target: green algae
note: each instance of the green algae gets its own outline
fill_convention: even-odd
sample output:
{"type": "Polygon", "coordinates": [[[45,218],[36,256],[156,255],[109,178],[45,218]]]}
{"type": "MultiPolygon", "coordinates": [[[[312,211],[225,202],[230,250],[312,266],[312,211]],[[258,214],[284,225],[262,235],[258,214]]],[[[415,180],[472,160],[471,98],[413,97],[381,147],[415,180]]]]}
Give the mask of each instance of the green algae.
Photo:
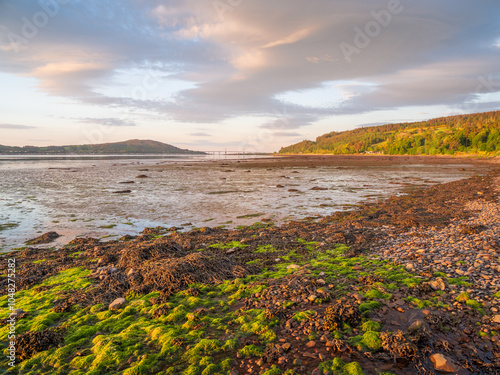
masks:
{"type": "MultiPolygon", "coordinates": [[[[228,374],[231,369],[231,359],[237,356],[261,357],[265,345],[276,341],[277,319],[270,319],[262,309],[240,310],[238,302],[266,289],[269,279],[280,279],[297,271],[286,267],[293,263],[305,268],[313,277],[324,271],[323,279],[337,286],[337,294],[346,294],[349,290],[336,282],[342,278],[356,280],[361,276],[372,274],[379,276],[385,282],[373,284],[363,295],[369,300],[359,306],[361,312],[380,308],[382,303],[368,299],[387,299],[392,296],[384,291],[420,281],[402,267],[378,259],[361,256],[349,258],[344,255],[349,248],[343,245],[320,250],[318,243],[297,239],[297,245],[301,250],[291,249],[282,257],[283,261],[254,275],[217,284],[194,284],[189,286],[200,292],[195,296],[183,291],[173,294],[164,305],[169,309],[166,314],[153,319],[152,314],[161,305],[153,305],[149,300],[160,295],[157,291],[144,296],[133,292],[127,295],[127,303],[122,309],[110,311],[103,303],[80,309],[77,305],[71,312],[59,313],[52,311],[53,303],[65,293],[92,287],[91,281],[85,278],[91,271],[77,268],[64,271],[34,287],[17,293],[18,307],[31,313],[19,322],[18,333],[58,326],[66,327],[64,341],[60,346],[37,354],[18,365],[24,374],[93,374],[121,372],[126,375],[155,373],[176,374],[228,374]],[[244,345],[247,337],[257,338],[261,345],[244,345]],[[39,293],[34,289],[41,286],[45,287],[39,293]]],[[[363,334],[352,338],[353,342],[370,351],[376,351],[380,349],[379,323],[367,320],[362,325],[363,334]]],[[[335,374],[363,374],[358,363],[331,362],[322,367],[335,374]]],[[[294,319],[300,321],[313,318],[317,313],[313,310],[295,311],[294,319]]],[[[242,248],[248,246],[236,241],[209,246],[217,249],[242,248]]],[[[269,245],[258,246],[257,252],[273,252],[278,250],[269,245]]],[[[6,327],[0,328],[0,341],[6,341],[6,327]]],[[[352,334],[354,328],[344,325],[343,332],[352,334]]],[[[285,301],[283,306],[293,310],[295,304],[285,301]]],[[[331,332],[332,337],[341,338],[342,332],[331,332]]],[[[6,298],[1,298],[0,307],[6,307],[6,298]]]]}
{"type": "Polygon", "coordinates": [[[319,368],[321,374],[326,374],[328,373],[336,375],[365,375],[360,365],[356,362],[346,363],[340,358],[337,357],[332,360],[323,362],[319,364],[318,368],[319,368]]]}

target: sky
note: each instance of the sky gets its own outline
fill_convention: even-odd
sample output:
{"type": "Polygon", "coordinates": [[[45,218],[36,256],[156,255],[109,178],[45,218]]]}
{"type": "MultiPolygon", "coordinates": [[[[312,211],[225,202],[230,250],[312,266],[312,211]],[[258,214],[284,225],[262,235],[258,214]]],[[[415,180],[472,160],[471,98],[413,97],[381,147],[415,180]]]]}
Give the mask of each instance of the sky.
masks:
{"type": "Polygon", "coordinates": [[[329,132],[346,130],[367,125],[415,121],[454,114],[481,112],[500,109],[500,1],[496,0],[270,0],[0,0],[0,145],[37,146],[112,142],[130,139],[151,139],[195,150],[237,150],[267,152],[329,132]]]}

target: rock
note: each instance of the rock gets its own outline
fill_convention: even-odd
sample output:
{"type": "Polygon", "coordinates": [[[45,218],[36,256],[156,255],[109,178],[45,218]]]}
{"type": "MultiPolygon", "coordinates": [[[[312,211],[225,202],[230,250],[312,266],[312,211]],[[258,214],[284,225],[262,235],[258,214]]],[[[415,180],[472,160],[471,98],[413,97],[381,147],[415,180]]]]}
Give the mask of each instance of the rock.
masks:
{"type": "Polygon", "coordinates": [[[429,284],[434,290],[439,290],[444,291],[446,288],[446,286],[442,278],[438,278],[430,281],[429,284]]]}
{"type": "Polygon", "coordinates": [[[436,370],[441,372],[450,373],[457,372],[458,370],[457,366],[454,364],[450,358],[439,353],[437,353],[430,356],[430,360],[431,360],[436,370]]]}
{"type": "Polygon", "coordinates": [[[24,318],[27,314],[25,311],[19,308],[17,308],[9,315],[9,319],[11,317],[17,320],[24,318]]]}
{"type": "Polygon", "coordinates": [[[494,323],[500,324],[500,315],[495,315],[492,320],[494,323]]]}
{"type": "Polygon", "coordinates": [[[26,244],[29,245],[45,244],[53,242],[53,241],[58,238],[62,236],[57,233],[52,231],[53,232],[47,232],[36,238],[26,241],[26,244]]]}
{"type": "Polygon", "coordinates": [[[316,342],[314,341],[309,341],[306,345],[306,347],[311,348],[315,347],[316,346],[316,342]]]}
{"type": "Polygon", "coordinates": [[[227,250],[226,253],[226,254],[230,254],[236,252],[238,248],[234,247],[232,248],[227,250]]]}
{"type": "Polygon", "coordinates": [[[314,353],[309,352],[305,351],[307,352],[303,352],[302,355],[302,356],[315,359],[317,358],[316,355],[312,354],[314,353]]]}
{"type": "Polygon", "coordinates": [[[132,184],[136,182],[134,181],[121,181],[123,182],[119,182],[119,184],[132,184]]]}
{"type": "Polygon", "coordinates": [[[401,306],[405,304],[405,301],[403,299],[399,299],[395,301],[395,304],[401,306]]]}
{"type": "Polygon", "coordinates": [[[300,266],[296,264],[292,264],[288,266],[287,265],[287,269],[299,269],[300,267],[300,266]]]}
{"type": "Polygon", "coordinates": [[[281,261],[281,259],[280,258],[276,258],[274,261],[277,263],[281,261]]]}
{"type": "Polygon", "coordinates": [[[423,327],[424,323],[422,320],[418,319],[412,323],[408,329],[409,332],[414,332],[419,330],[423,327]]]}
{"type": "Polygon", "coordinates": [[[318,279],[317,278],[316,283],[321,285],[325,285],[326,283],[324,279],[318,279]]]}
{"type": "Polygon", "coordinates": [[[310,302],[314,302],[317,298],[317,296],[315,295],[310,295],[308,298],[308,299],[310,302]]]}
{"type": "Polygon", "coordinates": [[[291,346],[291,344],[289,343],[285,343],[281,346],[284,351],[286,351],[290,350],[291,346]]]}
{"type": "Polygon", "coordinates": [[[115,310],[119,309],[126,303],[126,299],[124,298],[116,298],[109,306],[109,310],[115,310]]]}
{"type": "Polygon", "coordinates": [[[115,191],[112,193],[117,194],[128,194],[132,192],[131,190],[122,190],[120,191],[115,191]]]}
{"type": "Polygon", "coordinates": [[[143,174],[139,175],[135,178],[148,178],[148,176],[143,174]]]}

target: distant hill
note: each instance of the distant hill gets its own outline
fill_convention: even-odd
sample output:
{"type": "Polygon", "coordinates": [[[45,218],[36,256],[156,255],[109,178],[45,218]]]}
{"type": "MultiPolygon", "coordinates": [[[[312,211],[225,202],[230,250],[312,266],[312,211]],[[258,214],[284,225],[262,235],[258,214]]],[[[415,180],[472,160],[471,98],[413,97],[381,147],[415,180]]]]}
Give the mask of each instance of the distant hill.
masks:
{"type": "Polygon", "coordinates": [[[431,155],[444,154],[450,155],[462,153],[492,155],[500,154],[500,111],[452,116],[433,119],[428,121],[408,123],[391,124],[380,126],[365,127],[343,132],[333,132],[320,136],[314,141],[306,140],[290,146],[281,148],[279,153],[286,154],[303,154],[307,153],[328,154],[340,154],[367,153],[431,155]]]}
{"type": "Polygon", "coordinates": [[[129,140],[123,142],[98,144],[58,146],[49,146],[45,147],[27,146],[22,147],[8,146],[4,146],[0,145],[0,154],[206,154],[203,152],[193,151],[185,149],[181,149],[171,145],[151,140],[129,140]]]}

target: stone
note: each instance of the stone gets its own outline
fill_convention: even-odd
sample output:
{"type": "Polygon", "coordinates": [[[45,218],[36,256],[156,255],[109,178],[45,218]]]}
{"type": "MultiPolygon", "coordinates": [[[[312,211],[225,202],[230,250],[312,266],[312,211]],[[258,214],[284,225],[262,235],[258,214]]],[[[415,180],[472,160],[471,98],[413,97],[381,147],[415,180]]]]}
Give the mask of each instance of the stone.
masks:
{"type": "Polygon", "coordinates": [[[238,248],[234,247],[232,248],[227,250],[226,253],[226,254],[230,254],[236,252],[238,248]]]}
{"type": "Polygon", "coordinates": [[[285,343],[281,346],[284,351],[286,351],[290,350],[291,346],[291,344],[289,343],[285,343]]]}
{"type": "Polygon", "coordinates": [[[315,347],[316,346],[316,342],[314,341],[309,341],[306,345],[306,347],[311,348],[315,347]]]}
{"type": "Polygon", "coordinates": [[[9,316],[9,318],[20,319],[22,319],[27,313],[23,310],[19,308],[16,308],[9,316]]]}
{"type": "Polygon", "coordinates": [[[320,285],[325,285],[326,283],[327,282],[323,279],[318,279],[317,278],[316,283],[320,285]]]}
{"type": "Polygon", "coordinates": [[[115,310],[119,309],[126,303],[126,299],[124,298],[116,298],[109,306],[109,310],[115,310]]]}
{"type": "Polygon", "coordinates": [[[305,351],[307,352],[303,352],[302,355],[304,357],[312,358],[315,359],[317,358],[316,355],[312,354],[314,353],[309,352],[305,351]]]}
{"type": "Polygon", "coordinates": [[[436,353],[432,355],[431,354],[430,358],[436,370],[439,371],[447,373],[453,373],[458,371],[457,367],[450,358],[444,355],[439,353],[436,353]]]}
{"type": "Polygon", "coordinates": [[[434,290],[439,290],[444,291],[446,288],[446,286],[442,278],[438,278],[430,281],[429,284],[434,290]]]}
{"type": "Polygon", "coordinates": [[[495,315],[492,320],[494,323],[500,324],[500,315],[495,315]]]}
{"type": "Polygon", "coordinates": [[[300,267],[300,266],[296,264],[292,264],[288,266],[287,265],[287,269],[299,269],[300,267]]]}
{"type": "Polygon", "coordinates": [[[315,295],[310,295],[308,298],[308,299],[310,302],[314,302],[317,298],[317,296],[315,295]]]}
{"type": "Polygon", "coordinates": [[[414,332],[419,330],[423,327],[424,323],[422,320],[418,319],[412,323],[408,329],[409,332],[414,332]]]}

